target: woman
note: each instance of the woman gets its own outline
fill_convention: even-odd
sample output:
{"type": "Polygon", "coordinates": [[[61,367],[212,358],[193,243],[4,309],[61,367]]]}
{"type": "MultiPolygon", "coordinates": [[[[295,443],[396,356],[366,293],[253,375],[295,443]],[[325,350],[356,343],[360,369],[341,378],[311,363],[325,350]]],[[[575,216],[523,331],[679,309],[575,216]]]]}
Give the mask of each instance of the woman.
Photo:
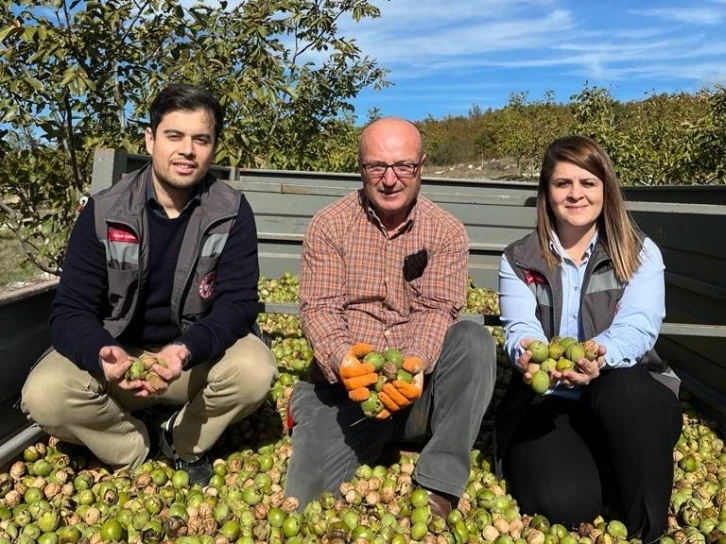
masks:
{"type": "Polygon", "coordinates": [[[497,455],[514,496],[526,514],[542,513],[553,523],[561,523],[571,528],[594,519],[607,508],[627,526],[630,538],[640,538],[646,543],[656,540],[665,530],[673,476],[672,449],[679,436],[682,422],[678,399],[678,379],[652,350],[665,313],[664,266],[660,252],[654,243],[640,233],[627,212],[612,164],[604,150],[590,138],[574,136],[555,140],[546,151],[539,179],[536,230],[506,248],[500,266],[500,315],[506,336],[505,350],[520,373],[515,373],[497,414],[497,455]],[[601,346],[597,359],[576,361],[579,369],[555,373],[556,384],[542,396],[536,396],[522,378],[532,355],[526,349],[532,340],[549,341],[553,336],[593,339],[601,346]]]}

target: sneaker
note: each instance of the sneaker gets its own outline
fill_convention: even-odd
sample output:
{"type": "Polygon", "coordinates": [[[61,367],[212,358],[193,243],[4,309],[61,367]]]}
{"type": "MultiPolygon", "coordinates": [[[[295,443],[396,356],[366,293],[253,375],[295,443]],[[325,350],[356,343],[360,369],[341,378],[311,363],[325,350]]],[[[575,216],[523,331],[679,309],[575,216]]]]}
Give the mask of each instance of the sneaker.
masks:
{"type": "Polygon", "coordinates": [[[163,423],[157,436],[159,437],[159,450],[161,454],[171,459],[175,470],[181,470],[186,471],[189,475],[190,485],[197,484],[202,487],[207,486],[212,475],[212,464],[207,455],[202,455],[198,460],[192,461],[187,461],[179,457],[173,442],[173,429],[176,418],[180,412],[177,411],[172,414],[167,421],[163,423]]]}

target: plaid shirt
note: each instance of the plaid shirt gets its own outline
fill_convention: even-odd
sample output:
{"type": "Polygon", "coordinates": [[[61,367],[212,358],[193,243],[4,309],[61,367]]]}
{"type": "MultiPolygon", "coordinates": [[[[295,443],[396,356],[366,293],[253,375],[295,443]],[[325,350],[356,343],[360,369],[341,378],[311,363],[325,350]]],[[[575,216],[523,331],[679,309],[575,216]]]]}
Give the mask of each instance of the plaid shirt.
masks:
{"type": "Polygon", "coordinates": [[[313,346],[318,365],[329,382],[337,382],[337,368],[353,343],[370,343],[377,352],[390,347],[399,349],[405,356],[419,356],[424,363],[426,372],[431,372],[441,352],[444,336],[465,303],[468,278],[468,259],[469,239],[463,224],[453,216],[424,197],[418,197],[406,222],[394,232],[388,233],[369,206],[362,189],[331,204],[315,215],[308,226],[303,245],[300,280],[300,296],[301,328],[313,346]],[[404,258],[422,249],[428,251],[428,264],[420,277],[407,282],[403,274],[404,258]]]}

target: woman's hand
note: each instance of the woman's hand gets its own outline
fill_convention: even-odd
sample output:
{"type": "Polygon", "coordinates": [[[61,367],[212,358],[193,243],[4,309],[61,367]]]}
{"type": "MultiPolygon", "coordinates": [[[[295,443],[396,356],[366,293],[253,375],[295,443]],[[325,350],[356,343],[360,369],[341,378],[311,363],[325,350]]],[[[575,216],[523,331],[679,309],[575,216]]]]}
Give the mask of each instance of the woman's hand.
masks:
{"type": "Polygon", "coordinates": [[[519,358],[516,363],[517,368],[524,374],[525,381],[529,382],[532,377],[532,373],[527,370],[531,362],[532,355],[530,351],[527,349],[531,342],[535,341],[535,339],[521,339],[520,344],[525,350],[519,358]]]}
{"type": "Polygon", "coordinates": [[[573,385],[585,386],[600,375],[600,369],[605,363],[604,357],[607,351],[603,345],[599,345],[598,351],[598,355],[595,359],[591,361],[585,358],[575,361],[578,369],[563,371],[565,372],[554,371],[552,375],[557,381],[566,381],[573,385]]]}

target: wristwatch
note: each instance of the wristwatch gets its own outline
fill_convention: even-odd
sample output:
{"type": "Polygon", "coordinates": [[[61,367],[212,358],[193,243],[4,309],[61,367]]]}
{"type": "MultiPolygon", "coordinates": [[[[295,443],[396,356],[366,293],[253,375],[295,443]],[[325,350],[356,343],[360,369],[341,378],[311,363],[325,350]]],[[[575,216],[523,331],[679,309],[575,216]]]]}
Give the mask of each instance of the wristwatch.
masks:
{"type": "Polygon", "coordinates": [[[191,352],[187,345],[182,342],[178,341],[174,341],[176,342],[172,342],[172,345],[177,345],[182,347],[185,348],[187,355],[183,360],[182,363],[182,368],[186,368],[188,364],[191,359],[191,352]]]}

